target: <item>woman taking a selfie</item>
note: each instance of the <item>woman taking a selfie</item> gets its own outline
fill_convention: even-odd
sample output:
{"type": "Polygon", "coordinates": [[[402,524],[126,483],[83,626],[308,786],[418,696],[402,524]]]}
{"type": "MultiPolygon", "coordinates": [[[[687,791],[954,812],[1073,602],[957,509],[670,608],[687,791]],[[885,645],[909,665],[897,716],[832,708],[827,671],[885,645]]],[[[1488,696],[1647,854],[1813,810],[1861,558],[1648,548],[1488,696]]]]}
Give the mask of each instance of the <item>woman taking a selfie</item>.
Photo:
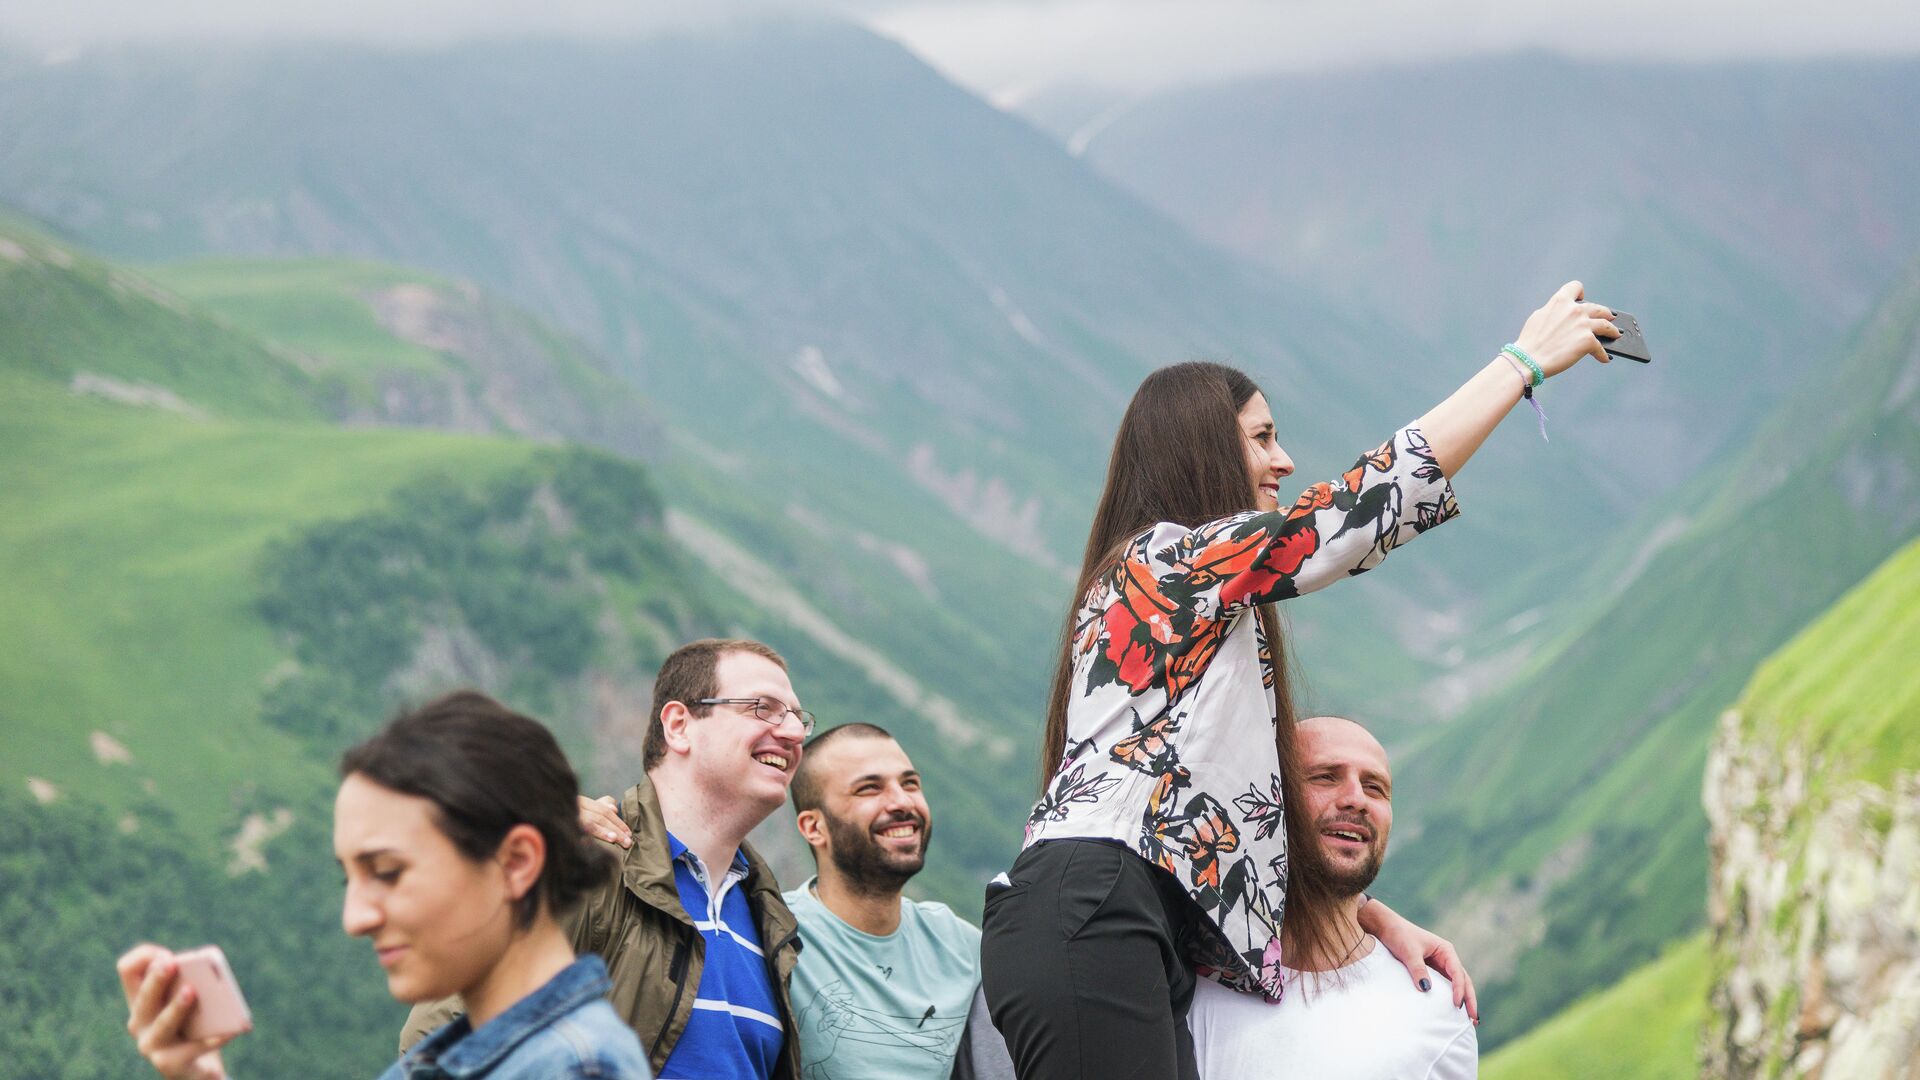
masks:
{"type": "MultiPolygon", "coordinates": [[[[1523,393],[1587,355],[1606,361],[1602,341],[1618,334],[1605,307],[1581,302],[1581,285],[1572,281],[1529,318],[1519,338],[1462,387],[1332,482],[1311,486],[1289,507],[1279,501],[1281,481],[1292,472],[1264,395],[1243,373],[1214,363],[1183,363],[1154,372],[1142,383],[1120,423],[1059,656],[1047,718],[1043,795],[1028,819],[1025,848],[1007,875],[990,885],[983,920],[982,976],[991,1014],[1024,1077],[1194,1078],[1193,1050],[1185,1018],[1197,975],[1278,1001],[1287,953],[1327,956],[1333,900],[1317,862],[1313,828],[1296,810],[1299,776],[1283,641],[1271,605],[1372,569],[1395,547],[1458,513],[1450,481],[1523,393]]],[[[1478,1010],[1452,948],[1371,900],[1360,919],[1422,986],[1427,957],[1453,981],[1456,1002],[1478,1010]]],[[[1276,1047],[1274,1075],[1285,1074],[1286,1048],[1276,1047]]]]}
{"type": "MultiPolygon", "coordinates": [[[[610,984],[597,956],[576,957],[555,917],[611,872],[611,864],[577,825],[577,778],[548,730],[478,693],[461,691],[403,716],[344,756],[335,811],[335,852],[347,879],[341,923],[348,934],[370,938],[393,998],[411,1003],[461,994],[470,1012],[435,1031],[381,1075],[390,1080],[424,1080],[452,1075],[499,1080],[563,1077],[650,1077],[638,1040],[602,997],[610,984]]],[[[121,957],[117,966],[131,1011],[129,1026],[141,1053],[165,1077],[211,1080],[226,1077],[219,1050],[233,1035],[190,1040],[184,1032],[197,1002],[194,988],[174,979],[179,965],[171,951],[142,944],[121,957]]]]}

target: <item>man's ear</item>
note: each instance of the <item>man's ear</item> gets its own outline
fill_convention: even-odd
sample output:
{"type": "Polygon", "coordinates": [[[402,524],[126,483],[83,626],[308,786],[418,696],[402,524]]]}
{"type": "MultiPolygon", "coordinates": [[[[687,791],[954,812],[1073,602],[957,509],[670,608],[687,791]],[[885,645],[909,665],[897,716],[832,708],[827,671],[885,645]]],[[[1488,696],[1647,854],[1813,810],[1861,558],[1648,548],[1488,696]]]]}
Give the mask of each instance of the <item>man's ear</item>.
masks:
{"type": "Polygon", "coordinates": [[[522,823],[516,825],[507,832],[496,851],[495,860],[502,868],[506,878],[509,897],[517,901],[535,887],[544,866],[546,851],[545,839],[537,828],[530,824],[522,823]]]}
{"type": "Polygon", "coordinates": [[[670,701],[663,708],[661,714],[662,735],[666,748],[670,751],[684,754],[690,750],[691,740],[688,728],[690,723],[694,718],[685,704],[678,701],[670,701]]]}
{"type": "Polygon", "coordinates": [[[830,844],[823,812],[817,809],[810,809],[797,813],[795,821],[796,827],[802,838],[811,848],[824,849],[830,844]]]}

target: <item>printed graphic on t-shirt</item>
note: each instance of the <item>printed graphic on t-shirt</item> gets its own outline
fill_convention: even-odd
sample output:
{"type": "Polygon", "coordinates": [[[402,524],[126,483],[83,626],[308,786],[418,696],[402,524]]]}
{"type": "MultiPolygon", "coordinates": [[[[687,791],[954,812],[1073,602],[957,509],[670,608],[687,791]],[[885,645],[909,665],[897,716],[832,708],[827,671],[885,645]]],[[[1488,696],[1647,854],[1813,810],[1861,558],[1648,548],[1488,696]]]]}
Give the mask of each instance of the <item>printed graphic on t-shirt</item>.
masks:
{"type": "Polygon", "coordinates": [[[804,1080],[859,1080],[865,1047],[881,1046],[925,1054],[929,1067],[943,1067],[953,1059],[967,1019],[963,1012],[950,1017],[934,1016],[932,1006],[914,1016],[886,1013],[860,1006],[852,990],[841,981],[824,984],[817,994],[799,1007],[799,1023],[810,1054],[819,1056],[804,1069],[804,1080]],[[840,1053],[844,1043],[848,1052],[840,1053]]]}

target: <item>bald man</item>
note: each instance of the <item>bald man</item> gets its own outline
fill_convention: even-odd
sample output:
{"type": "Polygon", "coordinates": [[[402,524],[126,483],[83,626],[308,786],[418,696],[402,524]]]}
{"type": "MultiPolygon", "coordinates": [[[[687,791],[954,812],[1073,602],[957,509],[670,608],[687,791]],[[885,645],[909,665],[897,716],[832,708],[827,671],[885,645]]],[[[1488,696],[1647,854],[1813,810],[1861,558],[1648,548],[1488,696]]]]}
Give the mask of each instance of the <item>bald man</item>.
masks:
{"type": "Polygon", "coordinates": [[[1410,983],[1402,966],[1359,927],[1358,913],[1384,859],[1392,822],[1392,780],[1385,749],[1363,726],[1341,717],[1314,717],[1297,725],[1306,790],[1295,794],[1307,814],[1340,904],[1335,956],[1290,956],[1286,993],[1277,1005],[1199,979],[1189,1018],[1200,1075],[1210,1080],[1253,1080],[1283,1074],[1327,1080],[1469,1080],[1477,1075],[1478,1049],[1474,1026],[1464,1008],[1454,1006],[1445,978],[1433,972],[1437,985],[1425,993],[1410,983]]]}

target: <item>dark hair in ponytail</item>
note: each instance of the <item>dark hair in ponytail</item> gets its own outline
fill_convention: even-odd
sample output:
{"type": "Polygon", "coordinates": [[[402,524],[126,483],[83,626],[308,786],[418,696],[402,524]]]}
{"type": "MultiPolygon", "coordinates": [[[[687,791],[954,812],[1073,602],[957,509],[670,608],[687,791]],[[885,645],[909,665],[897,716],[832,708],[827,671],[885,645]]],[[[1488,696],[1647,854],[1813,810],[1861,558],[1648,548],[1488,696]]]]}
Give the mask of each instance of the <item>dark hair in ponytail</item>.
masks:
{"type": "Polygon", "coordinates": [[[523,823],[538,829],[546,845],[545,861],[535,885],[515,903],[515,924],[527,928],[543,908],[550,914],[564,911],[612,872],[612,859],[578,825],[578,778],[549,729],[475,690],[453,692],[393,719],[383,730],[345,752],[340,763],[340,776],[361,775],[387,789],[433,802],[437,827],[465,857],[478,862],[492,857],[509,830],[523,823]]]}

